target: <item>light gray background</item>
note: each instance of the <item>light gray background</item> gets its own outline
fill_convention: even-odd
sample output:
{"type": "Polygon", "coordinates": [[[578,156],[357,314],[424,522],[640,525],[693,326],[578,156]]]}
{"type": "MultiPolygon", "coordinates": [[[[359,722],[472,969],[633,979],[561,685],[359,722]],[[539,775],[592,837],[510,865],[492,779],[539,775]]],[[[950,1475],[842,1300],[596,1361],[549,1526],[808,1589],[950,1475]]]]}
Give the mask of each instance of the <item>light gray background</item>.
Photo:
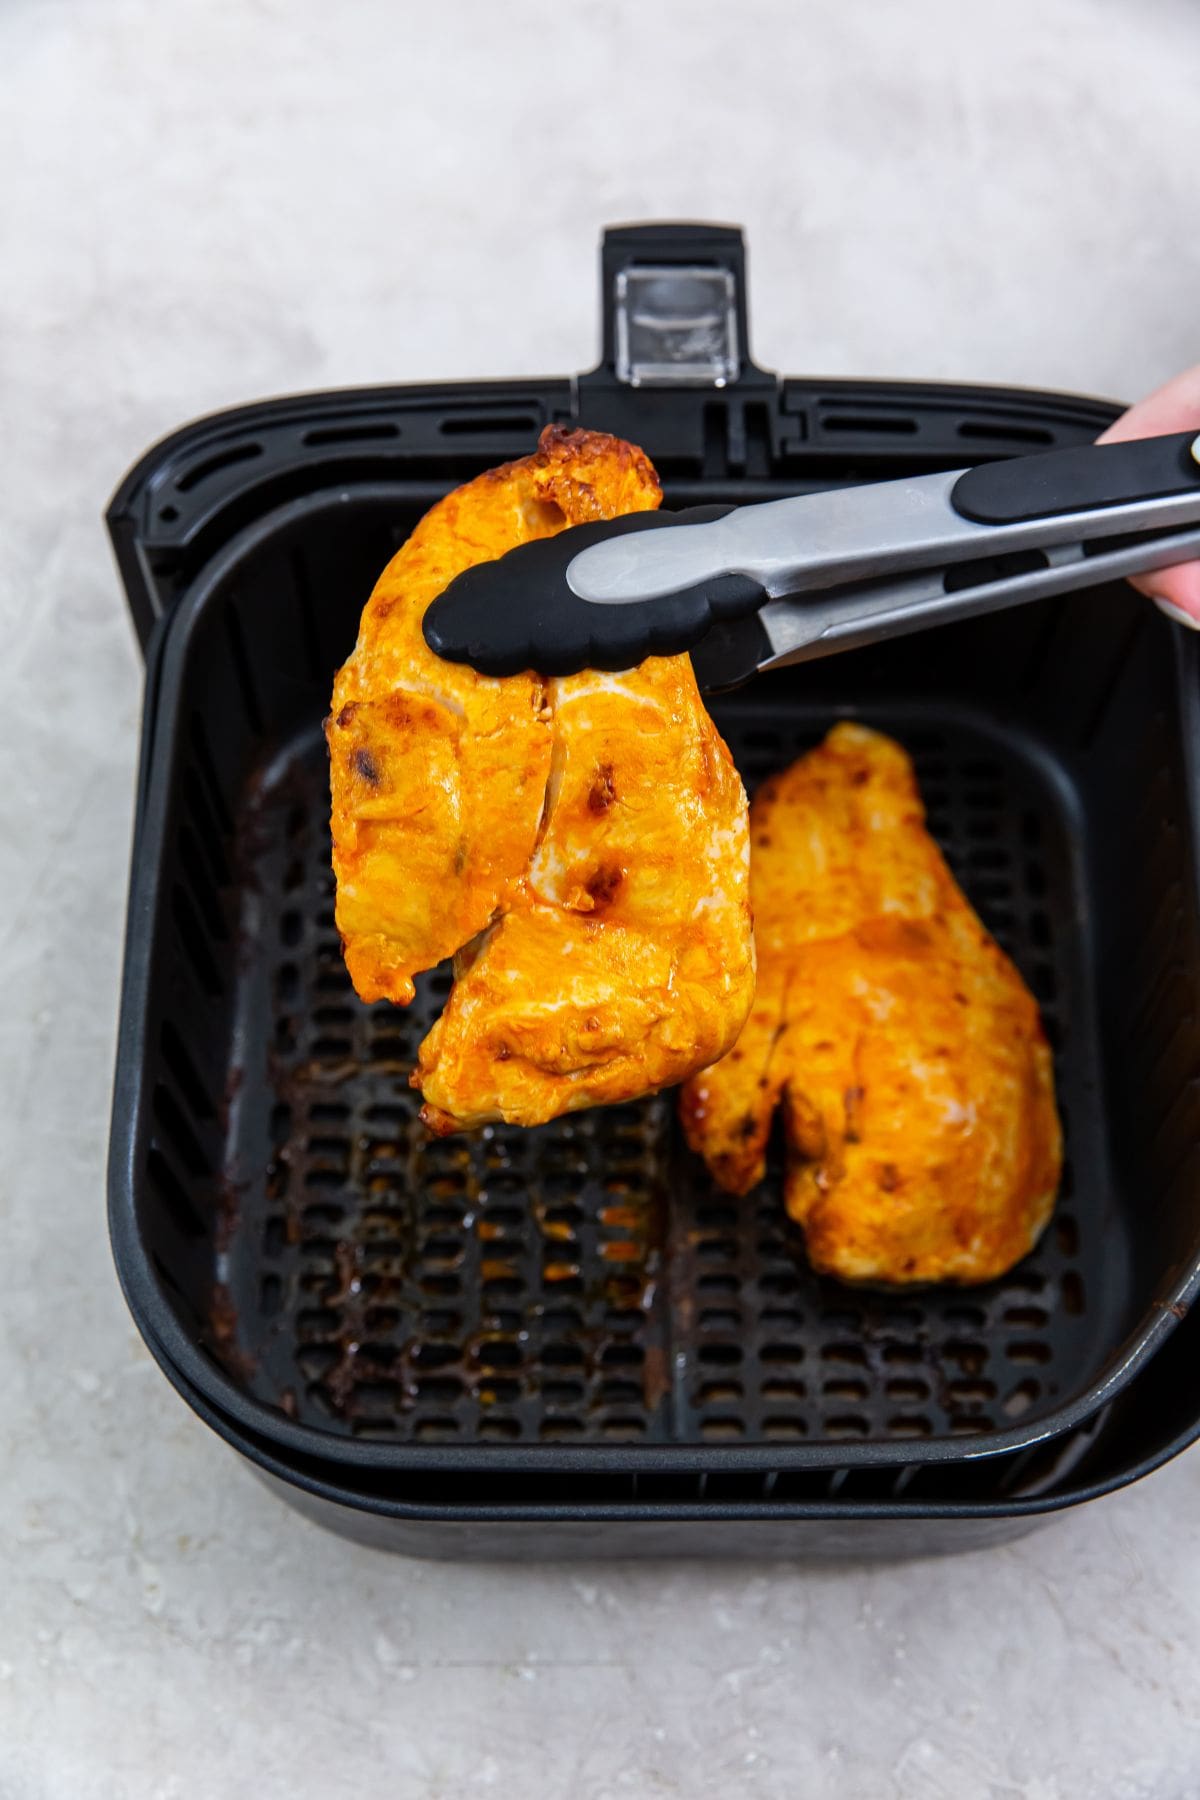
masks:
{"type": "Polygon", "coordinates": [[[794,372],[963,377],[1135,395],[1200,354],[1196,132],[1200,7],[1133,0],[915,0],[552,4],[289,0],[0,0],[0,710],[8,743],[0,807],[0,1800],[439,1796],[803,1796],[805,1800],[1168,1800],[1200,1793],[1200,1456],[1004,1551],[962,1560],[840,1572],[700,1566],[518,1570],[419,1565],[349,1548],[291,1516],[192,1418],[149,1362],[119,1299],[104,1238],[102,1182],[141,672],[99,520],[112,484],[149,441],[197,412],[275,391],[392,379],[567,372],[594,359],[596,236],[605,220],[688,215],[744,222],[751,236],[754,345],[762,362],[794,372]]]}

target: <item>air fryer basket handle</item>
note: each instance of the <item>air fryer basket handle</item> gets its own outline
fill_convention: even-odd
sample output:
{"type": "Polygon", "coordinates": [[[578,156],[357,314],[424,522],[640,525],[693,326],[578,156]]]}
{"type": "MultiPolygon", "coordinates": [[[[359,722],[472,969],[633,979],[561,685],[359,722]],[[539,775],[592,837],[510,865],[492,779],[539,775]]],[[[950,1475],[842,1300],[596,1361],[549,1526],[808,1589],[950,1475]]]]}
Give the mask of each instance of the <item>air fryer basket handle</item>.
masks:
{"type": "Polygon", "coordinates": [[[749,346],[746,250],[742,231],[739,227],[689,222],[658,222],[605,228],[601,246],[601,295],[602,355],[599,367],[581,379],[590,385],[618,381],[618,294],[620,278],[640,269],[709,269],[729,276],[737,371],[730,386],[776,386],[775,376],[758,368],[751,359],[749,346]]]}

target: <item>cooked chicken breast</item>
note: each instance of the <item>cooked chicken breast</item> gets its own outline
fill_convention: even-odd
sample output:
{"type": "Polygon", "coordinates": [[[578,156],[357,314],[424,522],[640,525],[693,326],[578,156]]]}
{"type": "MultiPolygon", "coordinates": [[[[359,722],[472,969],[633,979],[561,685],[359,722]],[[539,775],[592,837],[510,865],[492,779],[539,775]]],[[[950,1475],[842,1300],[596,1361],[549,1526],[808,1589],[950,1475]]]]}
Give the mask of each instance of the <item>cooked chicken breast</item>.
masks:
{"type": "Polygon", "coordinates": [[[785,1200],[816,1270],[858,1283],[982,1282],[1000,1275],[1031,1249],[1050,1216],[1061,1170],[1061,1137],[1054,1099],[1051,1056],[1032,995],[967,903],[929,833],[911,761],[897,744],[872,730],[841,723],[820,747],[760,788],[751,810],[752,892],[758,953],[758,993],[746,1029],[725,1059],[689,1080],[680,1101],[685,1134],[723,1188],[742,1195],[763,1178],[771,1118],[782,1104],[786,1138],[785,1200]]]}
{"type": "Polygon", "coordinates": [[[363,1000],[411,1001],[414,974],[455,953],[455,984],[443,1014],[422,1045],[412,1083],[425,1095],[424,1120],[439,1133],[500,1119],[529,1126],[581,1107],[633,1098],[684,1078],[729,1049],[747,1017],[755,970],[748,898],[749,851],[745,795],[731,758],[702,705],[688,657],[651,658],[634,670],[545,681],[531,674],[496,680],[435,657],[421,635],[424,610],[461,570],[570,525],[655,508],[662,497],[654,470],[640,450],[607,435],[549,427],[536,454],[479,477],[434,506],[384,572],[364,611],[357,648],[337,677],[329,726],[338,925],[353,983],[363,1000]]]}

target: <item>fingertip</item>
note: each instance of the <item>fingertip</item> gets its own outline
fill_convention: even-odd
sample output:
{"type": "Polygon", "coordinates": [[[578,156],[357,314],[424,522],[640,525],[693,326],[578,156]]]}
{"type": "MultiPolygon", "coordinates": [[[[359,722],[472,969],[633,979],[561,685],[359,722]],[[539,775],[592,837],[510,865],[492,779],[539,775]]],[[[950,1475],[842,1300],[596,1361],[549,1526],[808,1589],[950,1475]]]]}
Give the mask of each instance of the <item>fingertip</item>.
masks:
{"type": "MultiPolygon", "coordinates": [[[[1098,443],[1113,443],[1184,430],[1200,430],[1200,363],[1184,372],[1127,411],[1101,434],[1098,443]]],[[[1157,604],[1168,618],[1191,629],[1200,629],[1200,562],[1195,561],[1133,578],[1132,585],[1157,604]]]]}
{"type": "Polygon", "coordinates": [[[1193,631],[1200,632],[1200,617],[1185,611],[1180,607],[1169,601],[1161,598],[1154,598],[1154,604],[1159,611],[1172,622],[1193,631]]]}
{"type": "Polygon", "coordinates": [[[1200,631],[1200,617],[1183,609],[1168,600],[1152,596],[1155,607],[1174,623],[1195,631],[1200,631]]]}
{"type": "Polygon", "coordinates": [[[1190,563],[1163,570],[1150,572],[1136,579],[1134,585],[1178,622],[1185,623],[1194,628],[1200,628],[1200,564],[1190,563]]]}
{"type": "Polygon", "coordinates": [[[1138,439],[1200,427],[1200,363],[1180,374],[1126,411],[1099,436],[1098,443],[1111,443],[1138,439]]]}

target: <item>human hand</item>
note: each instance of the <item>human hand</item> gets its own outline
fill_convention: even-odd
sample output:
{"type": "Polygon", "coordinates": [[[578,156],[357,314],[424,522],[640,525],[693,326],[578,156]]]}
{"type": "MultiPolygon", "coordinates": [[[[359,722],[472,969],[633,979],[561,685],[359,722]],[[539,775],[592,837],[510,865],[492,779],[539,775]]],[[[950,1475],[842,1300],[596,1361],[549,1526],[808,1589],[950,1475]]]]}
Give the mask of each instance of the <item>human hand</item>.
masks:
{"type": "MultiPolygon", "coordinates": [[[[1193,429],[1200,435],[1200,363],[1130,408],[1099,437],[1101,443],[1136,439],[1193,429]]],[[[1134,577],[1133,585],[1149,597],[1174,621],[1200,631],[1200,560],[1134,577]]]]}

